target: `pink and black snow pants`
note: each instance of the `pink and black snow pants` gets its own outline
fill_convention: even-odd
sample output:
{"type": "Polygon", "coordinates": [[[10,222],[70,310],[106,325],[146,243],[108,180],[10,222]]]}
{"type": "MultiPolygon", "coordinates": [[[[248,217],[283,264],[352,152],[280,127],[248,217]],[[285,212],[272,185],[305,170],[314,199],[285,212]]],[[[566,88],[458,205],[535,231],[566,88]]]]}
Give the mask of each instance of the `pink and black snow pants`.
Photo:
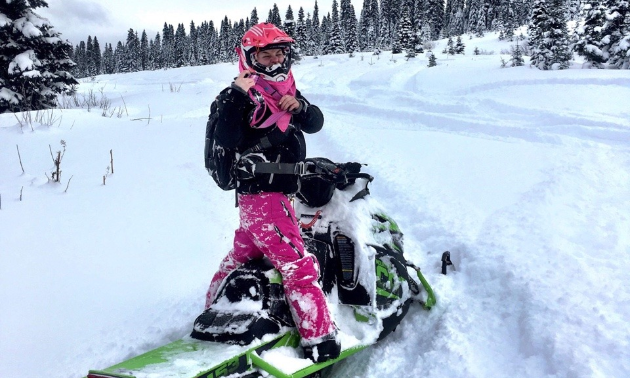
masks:
{"type": "Polygon", "coordinates": [[[318,271],[314,257],[304,250],[304,244],[299,232],[299,228],[295,213],[287,196],[281,193],[262,193],[250,195],[239,195],[240,226],[235,232],[233,248],[222,261],[212,280],[206,296],[206,309],[211,305],[225,278],[239,266],[252,259],[267,257],[282,276],[285,294],[289,302],[293,317],[300,334],[305,341],[312,340],[330,334],[335,328],[322,290],[318,282],[318,271]]]}

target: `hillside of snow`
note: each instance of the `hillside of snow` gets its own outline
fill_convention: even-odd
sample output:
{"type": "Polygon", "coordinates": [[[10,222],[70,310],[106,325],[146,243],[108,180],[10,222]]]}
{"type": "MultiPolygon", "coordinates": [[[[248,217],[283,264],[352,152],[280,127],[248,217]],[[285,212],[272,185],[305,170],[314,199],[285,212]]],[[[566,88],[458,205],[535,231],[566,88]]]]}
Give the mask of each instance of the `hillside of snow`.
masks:
{"type": "MultiPolygon", "coordinates": [[[[333,377],[484,377],[630,377],[630,138],[630,70],[583,70],[579,61],[565,71],[542,71],[528,67],[500,68],[500,53],[510,46],[490,34],[482,39],[465,40],[467,55],[443,56],[444,40],[436,48],[439,66],[428,68],[426,55],[409,60],[385,51],[380,57],[367,54],[307,57],[293,68],[299,90],[323,111],[327,121],[321,133],[307,136],[308,155],[369,164],[364,170],[376,177],[370,191],[404,231],[407,258],[421,267],[439,299],[436,307],[428,312],[415,305],[392,336],[335,366],[333,377]],[[440,274],[440,256],[449,249],[455,266],[446,276],[440,274]],[[494,55],[471,55],[475,46],[494,55]]],[[[105,118],[98,107],[0,115],[0,378],[77,378],[186,335],[203,307],[208,282],[229,247],[238,219],[231,192],[222,192],[207,174],[202,163],[204,133],[210,102],[238,74],[233,64],[101,76],[81,80],[80,94],[111,103],[105,118]],[[62,152],[60,183],[51,182],[57,150],[62,152]]]]}

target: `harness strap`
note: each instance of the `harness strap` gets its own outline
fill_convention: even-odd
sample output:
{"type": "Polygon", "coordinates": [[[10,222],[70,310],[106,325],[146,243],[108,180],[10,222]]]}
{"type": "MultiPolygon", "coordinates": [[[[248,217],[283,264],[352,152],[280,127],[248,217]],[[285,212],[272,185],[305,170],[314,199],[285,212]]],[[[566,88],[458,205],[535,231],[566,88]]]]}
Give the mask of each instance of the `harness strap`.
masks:
{"type": "Polygon", "coordinates": [[[255,164],[254,173],[257,174],[261,173],[264,174],[282,174],[301,175],[305,174],[305,167],[303,162],[293,163],[271,163],[261,162],[255,164]]]}

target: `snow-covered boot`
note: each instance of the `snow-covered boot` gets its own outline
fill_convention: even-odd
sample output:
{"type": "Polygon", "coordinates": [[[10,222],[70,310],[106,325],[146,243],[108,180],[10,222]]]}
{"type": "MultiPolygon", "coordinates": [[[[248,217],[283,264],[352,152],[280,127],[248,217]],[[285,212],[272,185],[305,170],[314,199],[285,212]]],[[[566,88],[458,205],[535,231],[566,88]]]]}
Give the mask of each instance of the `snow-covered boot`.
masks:
{"type": "Polygon", "coordinates": [[[305,357],[310,359],[316,363],[319,363],[340,357],[341,345],[337,337],[337,330],[329,334],[313,340],[302,340],[302,345],[305,357]]]}

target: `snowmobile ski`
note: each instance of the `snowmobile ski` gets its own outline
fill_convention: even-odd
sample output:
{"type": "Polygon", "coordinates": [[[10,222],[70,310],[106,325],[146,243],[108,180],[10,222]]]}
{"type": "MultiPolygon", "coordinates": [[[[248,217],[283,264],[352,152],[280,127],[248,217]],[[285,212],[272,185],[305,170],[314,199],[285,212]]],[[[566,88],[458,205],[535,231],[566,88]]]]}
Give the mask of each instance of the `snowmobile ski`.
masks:
{"type": "Polygon", "coordinates": [[[299,335],[294,330],[267,341],[259,341],[247,346],[241,346],[197,340],[190,337],[186,337],[102,370],[90,370],[86,378],[147,378],[151,377],[172,378],[200,378],[239,377],[248,378],[260,377],[265,372],[277,378],[301,378],[313,375],[325,368],[356,353],[369,346],[350,342],[343,344],[340,356],[336,359],[320,363],[315,363],[299,355],[299,335]]]}

